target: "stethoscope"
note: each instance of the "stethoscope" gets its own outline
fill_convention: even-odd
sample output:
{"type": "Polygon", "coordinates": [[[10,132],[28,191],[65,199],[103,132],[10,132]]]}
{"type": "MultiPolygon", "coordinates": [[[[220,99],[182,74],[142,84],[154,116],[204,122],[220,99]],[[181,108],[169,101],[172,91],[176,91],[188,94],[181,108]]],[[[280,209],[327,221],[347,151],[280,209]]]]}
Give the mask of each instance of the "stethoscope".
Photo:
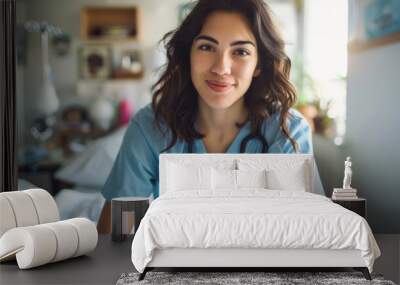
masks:
{"type": "MultiPolygon", "coordinates": [[[[245,153],[246,147],[248,142],[252,139],[256,139],[260,141],[262,145],[262,152],[260,153],[267,153],[268,151],[269,146],[267,141],[264,136],[259,133],[260,134],[253,135],[255,134],[250,134],[245,137],[241,142],[240,147],[240,153],[245,153]]],[[[193,153],[193,141],[192,141],[188,143],[188,153],[193,153]]]]}

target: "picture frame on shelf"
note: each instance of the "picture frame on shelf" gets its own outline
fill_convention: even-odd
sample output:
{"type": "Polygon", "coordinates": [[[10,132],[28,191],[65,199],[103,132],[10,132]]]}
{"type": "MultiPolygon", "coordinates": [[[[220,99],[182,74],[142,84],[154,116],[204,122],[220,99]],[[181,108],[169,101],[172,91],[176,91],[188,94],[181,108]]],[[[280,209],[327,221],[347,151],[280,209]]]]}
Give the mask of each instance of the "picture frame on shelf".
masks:
{"type": "Polygon", "coordinates": [[[90,45],[86,45],[81,47],[79,55],[79,66],[81,78],[88,79],[106,79],[110,78],[112,69],[112,56],[110,47],[108,45],[92,44],[90,45]]]}

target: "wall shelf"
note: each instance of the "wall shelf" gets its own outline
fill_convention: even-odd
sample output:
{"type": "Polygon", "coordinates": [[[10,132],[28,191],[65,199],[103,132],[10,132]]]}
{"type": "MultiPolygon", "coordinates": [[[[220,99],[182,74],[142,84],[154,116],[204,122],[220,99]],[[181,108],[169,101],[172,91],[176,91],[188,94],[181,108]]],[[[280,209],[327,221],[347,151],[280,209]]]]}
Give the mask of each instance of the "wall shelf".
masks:
{"type": "Polygon", "coordinates": [[[104,6],[92,6],[90,7],[86,7],[81,10],[81,19],[80,32],[82,41],[93,43],[108,43],[117,41],[122,42],[135,41],[139,39],[140,31],[139,22],[139,11],[137,7],[129,6],[124,7],[104,6]]]}

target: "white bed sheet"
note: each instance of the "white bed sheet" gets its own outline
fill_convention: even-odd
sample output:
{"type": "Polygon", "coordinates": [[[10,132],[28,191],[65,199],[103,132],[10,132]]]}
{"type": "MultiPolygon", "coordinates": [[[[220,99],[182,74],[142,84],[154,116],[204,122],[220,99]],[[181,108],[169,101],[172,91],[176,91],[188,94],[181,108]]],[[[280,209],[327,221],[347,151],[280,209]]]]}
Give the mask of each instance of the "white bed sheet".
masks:
{"type": "Polygon", "coordinates": [[[155,249],[178,248],[269,248],[280,249],[284,248],[293,249],[359,249],[368,269],[372,272],[374,260],[380,256],[380,251],[372,234],[370,227],[364,218],[332,202],[327,198],[319,195],[306,192],[269,190],[263,189],[247,189],[239,191],[222,191],[219,197],[209,196],[203,192],[200,197],[197,190],[174,193],[167,193],[154,201],[147,212],[140,225],[132,243],[132,261],[136,269],[141,273],[152,259],[155,249]]]}

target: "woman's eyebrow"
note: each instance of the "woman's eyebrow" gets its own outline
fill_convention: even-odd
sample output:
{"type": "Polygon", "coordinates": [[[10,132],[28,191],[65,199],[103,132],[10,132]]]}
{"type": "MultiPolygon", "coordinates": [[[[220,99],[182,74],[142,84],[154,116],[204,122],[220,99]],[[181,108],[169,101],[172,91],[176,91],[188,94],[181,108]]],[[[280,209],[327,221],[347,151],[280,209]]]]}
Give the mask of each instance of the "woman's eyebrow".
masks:
{"type": "MultiPolygon", "coordinates": [[[[200,40],[206,40],[214,43],[218,45],[220,43],[217,40],[212,37],[205,35],[199,35],[194,39],[195,41],[200,40]]],[[[255,47],[255,45],[252,41],[244,40],[239,40],[231,43],[230,46],[242,45],[249,44],[255,47]]]]}
{"type": "Polygon", "coordinates": [[[233,42],[229,45],[231,46],[242,45],[249,44],[254,46],[255,48],[255,44],[251,41],[240,40],[238,41],[233,42]]]}
{"type": "Polygon", "coordinates": [[[215,39],[209,36],[204,35],[200,35],[198,36],[194,39],[195,41],[200,40],[205,40],[210,41],[216,44],[219,44],[219,42],[215,39]]]}

